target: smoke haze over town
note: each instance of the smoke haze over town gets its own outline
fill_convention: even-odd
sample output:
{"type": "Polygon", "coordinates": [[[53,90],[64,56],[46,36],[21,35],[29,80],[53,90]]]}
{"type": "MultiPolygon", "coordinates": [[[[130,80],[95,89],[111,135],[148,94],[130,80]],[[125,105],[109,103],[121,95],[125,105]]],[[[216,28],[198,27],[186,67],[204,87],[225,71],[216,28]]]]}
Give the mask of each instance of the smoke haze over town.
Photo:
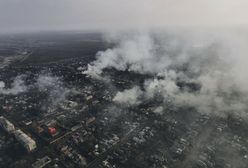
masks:
{"type": "Polygon", "coordinates": [[[248,168],[248,72],[248,23],[247,16],[248,0],[134,0],[130,1],[120,0],[0,0],[0,167],[13,168],[57,168],[211,168],[248,168]]]}

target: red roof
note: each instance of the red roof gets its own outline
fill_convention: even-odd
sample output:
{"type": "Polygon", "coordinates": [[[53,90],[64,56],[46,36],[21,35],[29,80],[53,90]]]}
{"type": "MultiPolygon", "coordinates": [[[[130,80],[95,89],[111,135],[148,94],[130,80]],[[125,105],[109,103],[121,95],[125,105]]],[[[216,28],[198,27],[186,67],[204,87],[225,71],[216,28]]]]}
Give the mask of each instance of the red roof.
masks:
{"type": "Polygon", "coordinates": [[[56,133],[56,128],[52,127],[48,127],[48,129],[49,133],[53,135],[54,134],[56,133]]]}

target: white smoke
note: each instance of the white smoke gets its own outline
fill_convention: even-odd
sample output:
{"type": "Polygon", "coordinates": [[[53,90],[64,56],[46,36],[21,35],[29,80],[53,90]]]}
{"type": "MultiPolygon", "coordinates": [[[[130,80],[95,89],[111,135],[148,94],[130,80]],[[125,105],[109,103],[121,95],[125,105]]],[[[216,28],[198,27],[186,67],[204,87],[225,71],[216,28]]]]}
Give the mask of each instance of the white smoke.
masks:
{"type": "Polygon", "coordinates": [[[97,56],[97,60],[88,65],[88,69],[84,73],[93,77],[100,76],[105,68],[114,68],[121,71],[127,70],[142,74],[152,74],[155,78],[152,80],[147,80],[144,84],[145,93],[140,93],[138,86],[133,89],[118,93],[113,100],[121,102],[138,102],[144,99],[151,99],[159,95],[166,100],[170,99],[176,105],[187,105],[195,107],[200,112],[213,114],[223,116],[228,113],[242,114],[246,115],[248,99],[248,91],[247,87],[248,81],[248,76],[245,71],[248,64],[247,57],[247,53],[246,49],[248,45],[246,38],[248,34],[244,32],[213,33],[199,32],[195,33],[189,32],[176,32],[164,34],[152,34],[144,33],[119,35],[113,40],[116,44],[116,47],[105,51],[98,52],[97,56]],[[192,91],[192,86],[186,84],[191,84],[199,86],[199,88],[192,91]],[[183,86],[177,84],[181,81],[187,85],[183,86]],[[133,92],[138,92],[137,96],[131,96],[133,92]]]}
{"type": "MultiPolygon", "coordinates": [[[[157,67],[152,65],[158,61],[165,61],[163,60],[156,60],[154,56],[153,52],[155,48],[155,45],[149,36],[141,34],[142,35],[134,36],[135,37],[125,39],[120,41],[117,47],[112,49],[109,49],[103,52],[98,52],[97,56],[97,60],[93,62],[94,63],[88,65],[88,69],[83,73],[86,74],[93,76],[92,77],[98,76],[102,73],[102,69],[110,67],[123,71],[127,69],[131,71],[147,73],[145,72],[153,72],[163,68],[166,65],[162,65],[162,67],[157,67]]],[[[157,59],[163,58],[161,57],[157,57],[157,59]]]]}
{"type": "MultiPolygon", "coordinates": [[[[206,51],[210,50],[211,54],[216,54],[214,50],[215,40],[206,36],[204,37],[204,41],[200,41],[199,37],[193,34],[192,36],[178,35],[171,36],[167,35],[158,35],[146,33],[139,33],[135,34],[131,33],[133,34],[116,35],[116,37],[112,37],[109,39],[118,44],[115,48],[109,49],[105,51],[101,51],[97,53],[97,60],[88,65],[88,69],[82,73],[90,75],[93,77],[101,75],[103,69],[108,68],[114,68],[122,71],[127,70],[136,72],[144,74],[148,73],[155,74],[162,73],[172,66],[177,67],[183,66],[185,64],[193,61],[191,71],[198,71],[201,69],[197,66],[205,65],[205,61],[212,62],[211,58],[216,56],[214,55],[208,55],[206,51]]],[[[208,66],[204,68],[212,68],[208,66]]]]}
{"type": "Polygon", "coordinates": [[[48,93],[48,98],[49,102],[52,106],[56,106],[59,103],[65,100],[70,91],[70,89],[66,88],[63,83],[60,79],[61,78],[53,76],[50,74],[40,74],[38,78],[36,84],[37,88],[38,86],[39,91],[48,93]]]}
{"type": "Polygon", "coordinates": [[[20,93],[26,92],[28,88],[25,84],[24,80],[23,79],[24,76],[21,75],[16,77],[15,78],[10,88],[6,88],[5,83],[6,82],[0,81],[0,94],[9,95],[16,95],[20,93]]]}
{"type": "Polygon", "coordinates": [[[2,81],[0,81],[0,89],[3,89],[5,87],[5,83],[2,81]]]}
{"type": "Polygon", "coordinates": [[[142,91],[138,88],[140,87],[133,87],[133,88],[125,90],[122,92],[118,92],[113,99],[114,102],[124,105],[136,105],[140,103],[139,99],[142,94],[142,91]]]}
{"type": "Polygon", "coordinates": [[[55,77],[49,74],[43,74],[39,75],[39,76],[37,80],[37,84],[38,88],[42,91],[46,91],[52,88],[58,87],[60,85],[58,85],[60,82],[58,77],[55,77]]]}

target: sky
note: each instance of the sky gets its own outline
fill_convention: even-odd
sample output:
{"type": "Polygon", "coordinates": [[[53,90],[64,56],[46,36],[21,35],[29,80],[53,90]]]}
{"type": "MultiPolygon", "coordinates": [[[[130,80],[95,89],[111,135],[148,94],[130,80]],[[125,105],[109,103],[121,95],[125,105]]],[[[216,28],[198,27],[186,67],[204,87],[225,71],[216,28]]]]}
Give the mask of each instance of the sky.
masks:
{"type": "Polygon", "coordinates": [[[247,15],[248,16],[248,0],[130,0],[132,1],[124,0],[0,0],[0,32],[20,31],[53,30],[64,30],[77,29],[81,30],[102,29],[122,29],[135,28],[139,29],[148,28],[160,28],[178,26],[194,26],[215,27],[238,26],[245,27],[248,23],[247,15]]]}

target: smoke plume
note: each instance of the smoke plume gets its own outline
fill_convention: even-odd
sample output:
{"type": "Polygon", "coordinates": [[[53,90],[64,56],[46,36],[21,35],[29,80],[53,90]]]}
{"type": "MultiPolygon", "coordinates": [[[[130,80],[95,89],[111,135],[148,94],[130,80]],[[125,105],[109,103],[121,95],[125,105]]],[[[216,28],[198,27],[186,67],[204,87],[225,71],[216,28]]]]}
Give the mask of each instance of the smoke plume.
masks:
{"type": "Polygon", "coordinates": [[[23,79],[24,76],[22,75],[15,77],[14,81],[12,83],[10,88],[6,88],[5,83],[6,82],[0,81],[0,94],[9,95],[16,95],[23,92],[27,91],[28,88],[27,87],[25,84],[24,80],[23,79]]]}
{"type": "Polygon", "coordinates": [[[139,98],[142,94],[142,91],[137,86],[130,89],[125,90],[122,92],[118,92],[113,99],[113,101],[118,103],[121,104],[128,105],[132,105],[139,104],[140,103],[139,98]]]}
{"type": "Polygon", "coordinates": [[[217,32],[185,32],[149,33],[123,34],[115,36],[111,36],[110,41],[114,42],[116,46],[105,51],[101,51],[97,53],[97,59],[88,65],[88,69],[83,73],[95,78],[103,77],[102,72],[107,68],[113,68],[122,71],[130,71],[142,74],[149,74],[154,76],[154,79],[147,79],[143,85],[144,90],[136,86],[132,89],[117,93],[113,100],[116,102],[126,102],[130,104],[132,102],[139,102],[143,100],[152,99],[157,96],[161,96],[165,102],[169,100],[178,106],[191,106],[197,109],[201,113],[212,114],[222,116],[231,113],[239,115],[246,115],[248,99],[248,91],[247,87],[248,81],[248,75],[244,73],[248,63],[246,58],[248,41],[246,39],[247,34],[243,31],[217,32]]]}
{"type": "Polygon", "coordinates": [[[71,89],[66,88],[63,83],[60,79],[61,78],[53,76],[50,74],[40,74],[38,78],[36,84],[37,88],[38,86],[39,91],[43,92],[48,93],[48,101],[50,105],[55,106],[60,102],[64,101],[65,100],[67,95],[69,94],[70,90],[71,89]]]}

